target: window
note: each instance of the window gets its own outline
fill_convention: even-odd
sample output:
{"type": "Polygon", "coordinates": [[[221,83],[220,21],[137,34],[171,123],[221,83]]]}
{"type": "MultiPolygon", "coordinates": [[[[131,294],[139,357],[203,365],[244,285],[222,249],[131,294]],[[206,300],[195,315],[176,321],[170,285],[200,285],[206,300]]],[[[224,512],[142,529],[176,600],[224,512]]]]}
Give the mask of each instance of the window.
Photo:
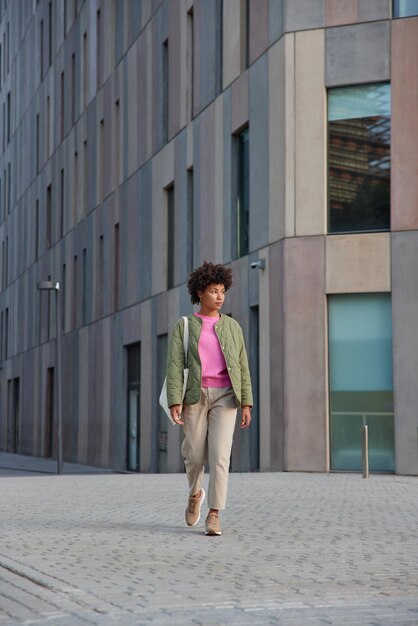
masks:
{"type": "Polygon", "coordinates": [[[65,99],[64,101],[65,95],[65,75],[63,71],[61,74],[61,140],[63,140],[64,136],[65,114],[65,99]]]}
{"type": "Polygon", "coordinates": [[[88,56],[88,47],[87,32],[84,32],[83,37],[83,104],[84,108],[86,108],[88,100],[89,71],[88,56]]]}
{"type": "Polygon", "coordinates": [[[194,16],[193,7],[187,12],[187,106],[187,120],[190,121],[193,117],[194,93],[193,95],[194,79],[194,16]]]}
{"type": "Polygon", "coordinates": [[[73,177],[73,190],[72,194],[73,198],[73,218],[77,223],[78,219],[78,150],[74,154],[73,177]]]}
{"type": "Polygon", "coordinates": [[[77,327],[78,319],[77,321],[78,298],[78,259],[76,254],[73,258],[73,265],[72,288],[72,327],[73,329],[77,327]]]}
{"type": "Polygon", "coordinates": [[[394,0],[393,14],[395,18],[413,16],[418,15],[418,0],[394,0]]]}
{"type": "Polygon", "coordinates": [[[98,256],[97,263],[98,261],[97,276],[97,281],[98,285],[97,294],[97,317],[100,318],[103,314],[103,309],[104,283],[104,236],[100,234],[99,241],[99,247],[98,256]]]}
{"type": "Polygon", "coordinates": [[[87,178],[88,158],[87,141],[88,140],[84,140],[83,145],[83,167],[82,171],[83,179],[83,187],[82,185],[83,193],[83,215],[86,216],[88,211],[88,199],[87,178]]]}
{"type": "Polygon", "coordinates": [[[235,240],[233,243],[237,259],[249,253],[249,130],[247,126],[242,132],[235,136],[233,146],[235,154],[235,201],[235,240]]]}
{"type": "Polygon", "coordinates": [[[115,184],[115,188],[119,187],[120,179],[120,153],[121,155],[120,146],[120,103],[118,99],[115,103],[115,107],[114,112],[115,112],[114,127],[114,144],[113,148],[114,156],[114,166],[115,184]]]}
{"type": "Polygon", "coordinates": [[[175,213],[174,184],[173,184],[166,188],[167,220],[167,289],[174,287],[174,273],[175,251],[175,247],[174,243],[175,239],[174,227],[175,221],[175,213]]]}
{"type": "Polygon", "coordinates": [[[60,238],[64,237],[65,215],[65,180],[64,169],[61,169],[60,178],[60,238]]]}
{"type": "Polygon", "coordinates": [[[2,243],[2,288],[3,290],[7,287],[8,283],[8,237],[6,237],[6,238],[2,243]]]}
{"type": "Polygon", "coordinates": [[[36,219],[35,230],[35,259],[38,259],[39,253],[39,199],[37,199],[36,202],[35,221],[36,219]]]}
{"type": "Polygon", "coordinates": [[[8,208],[8,212],[10,215],[12,203],[11,202],[12,187],[11,178],[11,164],[9,161],[7,168],[7,180],[8,178],[7,187],[7,196],[8,208]]]}
{"type": "Polygon", "coordinates": [[[168,128],[169,106],[169,54],[168,39],[163,42],[162,59],[162,142],[167,144],[168,138],[168,128]]]}
{"type": "Polygon", "coordinates": [[[44,24],[42,19],[40,22],[40,75],[41,81],[43,78],[43,69],[44,63],[43,56],[44,44],[43,46],[44,32],[44,24]]]}
{"type": "Polygon", "coordinates": [[[72,124],[74,124],[76,113],[75,109],[76,107],[76,66],[75,53],[73,53],[71,63],[71,116],[72,124]]]}
{"type": "Polygon", "coordinates": [[[329,296],[329,363],[331,462],[331,469],[345,471],[360,470],[362,466],[361,445],[362,426],[367,424],[369,432],[369,447],[370,469],[376,471],[394,471],[394,436],[391,299],[389,294],[354,294],[329,296]]]}
{"type": "Polygon", "coordinates": [[[62,264],[62,275],[60,288],[61,294],[61,328],[63,333],[65,333],[66,308],[66,264],[62,264]]]}
{"type": "Polygon", "coordinates": [[[51,66],[52,62],[52,35],[53,31],[52,24],[52,1],[50,0],[49,3],[49,45],[48,50],[49,66],[51,66]]]}
{"type": "Polygon", "coordinates": [[[187,271],[190,272],[194,269],[194,243],[193,239],[194,237],[194,171],[191,167],[187,172],[187,271]]]}
{"type": "Polygon", "coordinates": [[[119,280],[120,272],[120,245],[119,224],[115,224],[114,229],[114,309],[116,312],[119,308],[119,304],[120,298],[119,294],[120,290],[120,278],[119,280]]]}
{"type": "Polygon", "coordinates": [[[82,325],[85,325],[87,322],[87,251],[84,247],[82,257],[82,325]]]}
{"type": "Polygon", "coordinates": [[[7,95],[7,143],[11,142],[10,141],[11,133],[11,96],[10,91],[7,95]]]}
{"type": "Polygon", "coordinates": [[[328,96],[328,161],[329,179],[328,183],[329,203],[329,233],[388,230],[390,226],[390,84],[370,84],[361,86],[338,88],[330,90],[328,96]]]}
{"type": "Polygon", "coordinates": [[[105,154],[105,128],[104,119],[101,119],[99,124],[98,141],[98,174],[98,195],[97,202],[98,204],[102,202],[104,198],[104,182],[105,154]]]}
{"type": "Polygon", "coordinates": [[[101,12],[99,8],[96,15],[96,64],[97,86],[97,91],[100,87],[101,83],[101,68],[102,44],[101,21],[101,12]]]}
{"type": "Polygon", "coordinates": [[[127,415],[128,419],[127,424],[127,469],[133,471],[138,471],[140,465],[139,461],[140,441],[140,399],[141,377],[141,349],[140,342],[127,346],[127,415]]]}
{"type": "Polygon", "coordinates": [[[51,114],[51,105],[50,96],[47,96],[47,104],[46,113],[47,117],[46,126],[46,131],[47,135],[46,140],[46,146],[47,156],[50,157],[52,150],[51,146],[52,134],[52,129],[51,125],[52,121],[51,114]]]}
{"type": "MultiPolygon", "coordinates": [[[[52,294],[50,289],[46,292],[47,302],[47,337],[48,341],[50,340],[51,336],[51,323],[52,319],[51,312],[51,298],[52,294]]],[[[48,281],[51,281],[51,275],[48,275],[48,281]]]]}
{"type": "Polygon", "coordinates": [[[52,191],[51,184],[47,187],[46,202],[46,248],[50,248],[51,244],[52,224],[52,191]]]}
{"type": "Polygon", "coordinates": [[[40,131],[39,118],[39,114],[37,114],[36,117],[36,169],[37,175],[39,172],[39,157],[40,145],[39,147],[40,141],[40,131]]]}

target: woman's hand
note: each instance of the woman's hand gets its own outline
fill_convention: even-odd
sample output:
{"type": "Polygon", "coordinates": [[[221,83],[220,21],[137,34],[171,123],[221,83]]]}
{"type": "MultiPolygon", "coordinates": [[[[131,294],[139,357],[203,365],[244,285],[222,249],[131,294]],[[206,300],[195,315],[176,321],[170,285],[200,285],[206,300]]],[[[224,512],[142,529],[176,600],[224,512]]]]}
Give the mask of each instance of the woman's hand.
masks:
{"type": "Polygon", "coordinates": [[[182,405],[174,405],[170,407],[170,413],[172,418],[175,423],[179,425],[183,425],[184,423],[181,419],[181,415],[182,405]]]}
{"type": "Polygon", "coordinates": [[[250,425],[252,417],[251,416],[251,410],[249,406],[244,406],[242,407],[241,408],[241,420],[240,427],[241,429],[248,428],[250,425]]]}

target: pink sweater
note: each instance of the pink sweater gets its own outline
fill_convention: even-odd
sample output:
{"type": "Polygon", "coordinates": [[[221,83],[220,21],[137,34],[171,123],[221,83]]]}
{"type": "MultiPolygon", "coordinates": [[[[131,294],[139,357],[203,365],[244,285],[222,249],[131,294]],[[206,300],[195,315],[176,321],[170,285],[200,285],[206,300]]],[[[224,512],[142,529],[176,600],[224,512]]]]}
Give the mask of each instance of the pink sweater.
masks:
{"type": "Polygon", "coordinates": [[[198,350],[202,368],[202,387],[231,387],[231,382],[227,370],[227,366],[215,329],[215,325],[219,320],[218,316],[214,317],[204,316],[198,313],[194,314],[202,320],[202,328],[198,344],[198,350]]]}

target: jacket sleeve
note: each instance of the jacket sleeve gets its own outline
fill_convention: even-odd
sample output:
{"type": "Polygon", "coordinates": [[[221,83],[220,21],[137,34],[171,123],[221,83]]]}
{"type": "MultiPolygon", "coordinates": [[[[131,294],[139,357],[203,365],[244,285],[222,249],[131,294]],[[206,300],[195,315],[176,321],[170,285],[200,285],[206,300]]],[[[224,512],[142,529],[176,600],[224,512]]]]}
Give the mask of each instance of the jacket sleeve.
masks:
{"type": "Polygon", "coordinates": [[[167,394],[168,406],[178,405],[182,405],[183,377],[183,370],[185,366],[185,362],[183,342],[183,329],[184,323],[181,318],[176,324],[173,330],[169,343],[167,358],[167,367],[166,371],[167,387],[167,394]]]}
{"type": "Polygon", "coordinates": [[[249,367],[247,354],[245,346],[244,335],[243,337],[242,329],[240,329],[241,337],[241,346],[239,358],[240,359],[241,379],[241,406],[246,405],[253,406],[253,399],[251,379],[249,367]]]}

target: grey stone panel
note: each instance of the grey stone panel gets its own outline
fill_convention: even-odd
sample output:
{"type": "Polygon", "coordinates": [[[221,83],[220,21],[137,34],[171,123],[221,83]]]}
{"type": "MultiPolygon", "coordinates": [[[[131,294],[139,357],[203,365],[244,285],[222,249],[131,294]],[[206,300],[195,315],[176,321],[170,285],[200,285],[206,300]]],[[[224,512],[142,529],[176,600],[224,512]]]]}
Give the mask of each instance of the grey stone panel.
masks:
{"type": "Polygon", "coordinates": [[[269,0],[258,0],[258,2],[249,2],[249,63],[251,64],[268,48],[269,42],[269,0]]]}
{"type": "Polygon", "coordinates": [[[392,298],[393,320],[393,362],[394,384],[396,472],[402,474],[418,474],[418,387],[416,383],[416,373],[418,369],[418,321],[416,304],[418,300],[418,281],[416,269],[418,262],[418,233],[415,231],[392,234],[392,298]]]}
{"type": "Polygon", "coordinates": [[[175,140],[174,149],[174,171],[176,198],[175,207],[175,226],[176,230],[175,235],[175,245],[176,249],[175,256],[176,265],[175,280],[175,284],[179,284],[186,281],[190,270],[187,265],[188,241],[188,207],[187,170],[186,166],[187,162],[187,133],[185,129],[179,134],[175,140]]]}
{"type": "Polygon", "coordinates": [[[249,82],[249,131],[250,153],[250,189],[249,228],[250,250],[254,250],[268,244],[269,204],[269,109],[268,86],[268,60],[266,54],[250,67],[249,82]]]}
{"type": "Polygon", "coordinates": [[[224,174],[223,195],[223,208],[224,212],[223,225],[223,257],[225,262],[232,260],[232,252],[231,248],[232,240],[232,227],[231,222],[232,200],[231,173],[231,107],[232,93],[230,88],[224,92],[223,97],[223,170],[224,174]]]}
{"type": "Polygon", "coordinates": [[[193,217],[194,221],[193,246],[194,254],[194,267],[198,266],[202,260],[200,252],[201,234],[201,183],[202,177],[201,154],[201,118],[198,116],[193,125],[193,154],[194,176],[194,213],[193,217]]]}
{"type": "Polygon", "coordinates": [[[284,0],[283,11],[283,28],[284,32],[303,30],[323,27],[325,23],[325,0],[284,0]]]}
{"type": "Polygon", "coordinates": [[[211,260],[213,258],[215,229],[213,223],[214,191],[215,179],[215,160],[213,134],[214,136],[215,114],[214,106],[210,106],[202,113],[200,126],[201,136],[201,149],[199,175],[200,177],[200,224],[201,236],[199,250],[201,259],[211,260]]]}
{"type": "MultiPolygon", "coordinates": [[[[152,144],[154,152],[163,147],[165,140],[163,134],[163,119],[164,111],[163,84],[162,80],[163,72],[163,43],[168,37],[167,14],[167,5],[163,4],[162,9],[157,12],[152,21],[152,51],[148,50],[148,54],[152,52],[152,72],[153,78],[152,82],[153,96],[153,111],[147,111],[148,124],[152,119],[153,136],[153,140],[152,144]]],[[[170,54],[170,47],[167,53],[170,54]]],[[[167,121],[167,129],[168,127],[168,119],[167,121]]]]}
{"type": "MultiPolygon", "coordinates": [[[[145,420],[141,420],[141,439],[147,441],[149,450],[147,472],[156,472],[158,468],[159,439],[158,441],[159,425],[157,419],[145,420]]],[[[153,374],[152,379],[152,386],[151,393],[154,400],[153,414],[158,415],[158,404],[159,390],[157,384],[158,380],[157,363],[157,323],[158,317],[157,309],[158,305],[156,297],[152,302],[152,322],[151,326],[152,338],[152,363],[151,365],[153,374]]]]}
{"type": "Polygon", "coordinates": [[[139,181],[138,208],[139,214],[139,239],[140,245],[139,270],[140,274],[139,289],[139,300],[141,301],[150,296],[152,287],[152,269],[151,265],[152,253],[152,164],[150,162],[140,170],[139,181]]]}
{"type": "Polygon", "coordinates": [[[358,21],[361,22],[376,20],[389,19],[391,16],[391,0],[357,0],[358,4],[358,21]]]}
{"type": "Polygon", "coordinates": [[[194,115],[198,114],[204,108],[215,98],[219,90],[220,80],[220,64],[218,39],[221,34],[217,32],[218,24],[218,14],[222,8],[219,0],[213,0],[209,2],[206,0],[195,0],[194,8],[196,19],[195,29],[196,37],[199,37],[198,55],[195,59],[195,71],[199,72],[198,90],[195,91],[194,115]]]}
{"type": "MultiPolygon", "coordinates": [[[[124,42],[125,34],[124,30],[125,18],[125,12],[128,8],[129,5],[125,2],[116,2],[115,5],[115,60],[116,64],[120,61],[123,56],[124,52],[124,42]]],[[[140,6],[141,3],[135,2],[135,5],[140,6]]]]}
{"type": "Polygon", "coordinates": [[[102,427],[101,422],[101,394],[103,373],[102,354],[102,323],[99,322],[90,326],[89,331],[89,371],[90,375],[89,380],[88,409],[88,414],[83,418],[88,420],[88,446],[87,450],[88,456],[93,465],[100,465],[101,461],[101,431],[102,427]]]}
{"type": "MultiPolygon", "coordinates": [[[[128,138],[130,133],[129,122],[129,85],[128,64],[125,56],[122,66],[122,73],[120,76],[120,112],[122,136],[122,168],[121,166],[123,180],[126,180],[128,174],[129,154],[128,150],[129,144],[128,138]]],[[[141,142],[144,146],[144,153],[146,153],[146,132],[141,134],[142,140],[141,142]]],[[[148,126],[151,122],[145,113],[146,109],[144,107],[143,118],[148,126]]],[[[145,89],[140,90],[144,95],[145,99],[145,89]]],[[[142,70],[140,66],[138,70],[142,70]]],[[[144,73],[144,81],[145,79],[145,71],[144,73]]]]}
{"type": "Polygon", "coordinates": [[[97,172],[98,163],[99,161],[97,157],[97,100],[93,100],[89,106],[86,113],[87,143],[87,162],[84,166],[86,170],[87,190],[87,213],[96,206],[97,172]]]}
{"type": "Polygon", "coordinates": [[[270,45],[274,43],[283,33],[283,4],[284,0],[269,0],[269,39],[270,45]]]}
{"type": "MultiPolygon", "coordinates": [[[[128,3],[126,8],[128,12],[128,18],[127,22],[128,30],[128,38],[127,42],[128,48],[134,40],[138,37],[142,27],[142,3],[134,0],[128,3]]],[[[158,6],[162,3],[159,1],[158,6]]],[[[123,3],[115,3],[118,4],[125,4],[123,3]]]]}
{"type": "Polygon", "coordinates": [[[326,78],[326,86],[348,85],[389,80],[390,76],[390,22],[376,22],[367,24],[359,24],[327,29],[325,42],[326,58],[325,74],[326,78]]]}

